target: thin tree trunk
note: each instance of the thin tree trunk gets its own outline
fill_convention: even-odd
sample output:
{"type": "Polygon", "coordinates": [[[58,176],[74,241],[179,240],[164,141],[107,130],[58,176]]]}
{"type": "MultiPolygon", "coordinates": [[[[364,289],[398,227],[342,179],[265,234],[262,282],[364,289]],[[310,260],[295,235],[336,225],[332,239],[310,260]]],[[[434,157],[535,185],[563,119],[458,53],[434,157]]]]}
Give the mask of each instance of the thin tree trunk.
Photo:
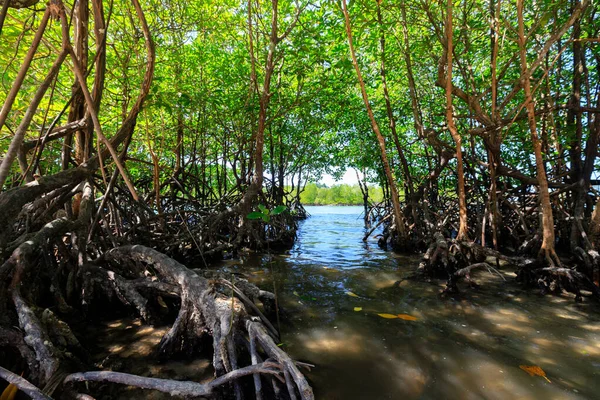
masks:
{"type": "Polygon", "coordinates": [[[31,45],[21,66],[9,93],[0,111],[0,132],[4,125],[21,86],[28,71],[34,56],[41,41],[51,14],[51,8],[47,7],[31,45]]]}
{"type": "MultiPolygon", "coordinates": [[[[20,147],[23,142],[25,135],[41,101],[44,95],[59,71],[68,53],[63,49],[55,61],[50,71],[43,82],[39,87],[34,96],[21,122],[17,129],[9,147],[7,153],[0,166],[0,189],[3,186],[9,174],[13,162],[19,151],[20,147]]],[[[22,173],[26,173],[27,167],[22,173]]]]}
{"type": "Polygon", "coordinates": [[[402,24],[403,37],[405,45],[404,52],[407,75],[409,86],[409,91],[414,121],[414,124],[418,137],[422,139],[424,138],[424,131],[418,99],[412,66],[411,54],[410,49],[408,31],[405,6],[405,2],[401,2],[402,24]]]}
{"type": "Polygon", "coordinates": [[[454,121],[452,101],[452,65],[453,43],[452,0],[448,0],[447,5],[446,40],[446,63],[447,67],[446,76],[446,118],[449,130],[456,145],[457,171],[459,210],[459,228],[457,240],[468,240],[468,235],[467,210],[466,203],[466,197],[463,162],[462,157],[462,138],[458,132],[454,121]]]}
{"type": "MultiPolygon", "coordinates": [[[[267,114],[268,108],[272,94],[270,91],[271,87],[271,80],[275,64],[275,55],[276,47],[279,41],[278,34],[278,0],[272,0],[271,31],[269,37],[269,44],[267,56],[265,63],[265,75],[260,95],[258,123],[256,134],[254,138],[254,155],[253,159],[254,169],[254,173],[249,188],[247,189],[241,202],[241,213],[244,215],[248,213],[253,203],[262,189],[264,170],[263,160],[264,140],[264,133],[266,128],[267,114]]],[[[251,27],[251,12],[249,7],[249,27],[251,27]]],[[[254,70],[251,73],[251,81],[255,79],[254,70]]],[[[254,54],[250,53],[251,59],[254,60],[254,54]]]]}
{"type": "Polygon", "coordinates": [[[573,75],[571,96],[568,103],[569,107],[567,114],[567,126],[572,128],[574,135],[569,147],[569,152],[571,164],[571,181],[577,184],[574,194],[573,218],[571,226],[570,241],[571,251],[579,247],[581,236],[584,232],[579,231],[584,217],[584,207],[586,194],[589,187],[589,177],[587,182],[583,172],[582,153],[582,139],[583,133],[581,105],[581,93],[583,66],[584,59],[582,52],[582,46],[579,40],[581,33],[581,27],[579,18],[573,25],[573,42],[572,46],[573,56],[573,75]]]}
{"type": "Polygon", "coordinates": [[[363,99],[371,124],[373,130],[377,138],[379,144],[382,160],[384,170],[390,190],[390,195],[392,203],[395,220],[396,229],[398,234],[397,243],[394,244],[400,247],[407,246],[407,235],[404,217],[400,206],[397,188],[388,160],[385,144],[385,140],[375,119],[374,114],[371,108],[365,86],[355,52],[353,44],[350,20],[346,4],[346,0],[342,0],[342,7],[345,19],[345,24],[348,41],[353,64],[356,71],[363,99]]]}
{"type": "Polygon", "coordinates": [[[380,73],[382,81],[384,96],[391,134],[399,156],[405,180],[405,187],[407,191],[407,203],[410,202],[413,219],[415,223],[418,221],[417,212],[417,207],[414,196],[414,190],[412,178],[410,171],[408,162],[401,144],[399,140],[396,128],[396,122],[392,108],[387,84],[385,63],[386,59],[385,44],[385,31],[383,25],[383,18],[382,16],[380,2],[377,2],[377,14],[380,31],[381,64],[380,73]]]}
{"type": "Polygon", "coordinates": [[[535,110],[531,90],[530,78],[528,73],[528,69],[526,55],[523,13],[523,0],[517,0],[518,28],[518,38],[521,66],[521,73],[522,85],[524,90],[526,107],[528,115],[529,128],[535,155],[537,178],[539,185],[539,198],[542,215],[542,244],[537,258],[543,258],[552,266],[562,265],[555,252],[555,248],[554,244],[555,240],[553,214],[551,206],[547,179],[542,152],[542,144],[537,134],[535,110]]]}

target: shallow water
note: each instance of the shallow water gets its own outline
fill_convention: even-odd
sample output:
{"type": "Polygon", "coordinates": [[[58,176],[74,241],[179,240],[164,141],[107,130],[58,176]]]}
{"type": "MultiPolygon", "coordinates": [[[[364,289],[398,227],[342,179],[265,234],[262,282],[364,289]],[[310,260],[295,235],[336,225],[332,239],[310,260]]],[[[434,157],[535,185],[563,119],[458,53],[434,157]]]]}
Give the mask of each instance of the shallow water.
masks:
{"type": "Polygon", "coordinates": [[[404,257],[380,250],[373,238],[366,244],[361,241],[364,231],[360,207],[306,207],[312,217],[302,222],[295,247],[287,255],[254,257],[225,263],[220,268],[244,273],[265,290],[276,289],[282,310],[281,326],[283,346],[294,358],[317,365],[308,375],[318,399],[600,399],[600,315],[598,304],[585,299],[583,304],[576,304],[571,296],[558,297],[542,296],[535,292],[522,290],[515,281],[512,270],[502,269],[500,275],[481,270],[472,275],[479,288],[462,287],[462,299],[444,299],[439,296],[445,282],[432,283],[405,281],[398,287],[393,284],[416,268],[420,257],[404,257]],[[545,371],[550,382],[539,376],[529,376],[519,365],[537,365],[545,371]],[[381,318],[378,313],[405,314],[416,317],[416,321],[381,318]]]}

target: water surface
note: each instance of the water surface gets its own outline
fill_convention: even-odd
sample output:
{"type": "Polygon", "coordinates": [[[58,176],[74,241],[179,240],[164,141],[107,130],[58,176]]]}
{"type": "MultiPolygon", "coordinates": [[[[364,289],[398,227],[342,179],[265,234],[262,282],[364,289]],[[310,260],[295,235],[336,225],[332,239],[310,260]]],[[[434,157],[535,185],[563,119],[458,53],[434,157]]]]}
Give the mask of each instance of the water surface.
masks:
{"type": "Polygon", "coordinates": [[[501,276],[485,271],[476,272],[472,277],[480,285],[477,289],[462,285],[462,299],[446,299],[439,297],[445,282],[427,282],[404,281],[399,287],[393,284],[416,269],[419,256],[406,257],[379,250],[375,238],[363,244],[364,230],[360,207],[306,207],[312,217],[302,222],[295,247],[287,254],[279,256],[257,256],[223,265],[228,269],[245,273],[266,291],[276,289],[282,308],[282,345],[293,357],[317,365],[307,375],[319,399],[600,399],[600,306],[586,298],[582,304],[575,303],[572,297],[541,296],[534,291],[522,290],[514,280],[514,273],[509,269],[501,270],[501,276]],[[541,377],[528,375],[519,365],[537,365],[545,371],[550,383],[541,377]],[[416,321],[381,318],[378,313],[405,314],[417,317],[416,321]]]}

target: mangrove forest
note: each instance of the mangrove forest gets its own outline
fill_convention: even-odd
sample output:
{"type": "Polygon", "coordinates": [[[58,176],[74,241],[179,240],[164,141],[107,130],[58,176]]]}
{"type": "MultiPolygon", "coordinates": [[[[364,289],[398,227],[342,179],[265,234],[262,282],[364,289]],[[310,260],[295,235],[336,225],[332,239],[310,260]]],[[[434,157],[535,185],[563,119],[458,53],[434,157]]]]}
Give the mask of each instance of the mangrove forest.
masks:
{"type": "Polygon", "coordinates": [[[0,0],[0,399],[303,399],[596,399],[600,389],[600,6],[591,0],[187,0],[0,0]],[[346,173],[356,177],[355,184],[323,185],[323,176],[340,178],[346,173]]]}

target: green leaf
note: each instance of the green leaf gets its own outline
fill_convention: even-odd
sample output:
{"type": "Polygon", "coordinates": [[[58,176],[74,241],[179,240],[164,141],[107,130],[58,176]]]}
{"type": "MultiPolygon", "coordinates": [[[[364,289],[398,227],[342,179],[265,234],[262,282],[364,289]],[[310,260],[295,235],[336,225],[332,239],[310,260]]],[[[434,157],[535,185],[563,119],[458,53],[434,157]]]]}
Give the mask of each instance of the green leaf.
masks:
{"type": "Polygon", "coordinates": [[[269,223],[270,221],[270,216],[267,214],[262,214],[262,218],[264,222],[269,223]]]}
{"type": "Polygon", "coordinates": [[[271,211],[271,215],[278,215],[285,211],[287,208],[287,207],[283,205],[280,205],[276,207],[271,211]]]}
{"type": "Polygon", "coordinates": [[[247,215],[247,219],[253,220],[257,220],[263,218],[264,220],[264,214],[260,212],[252,212],[247,215]]]}
{"type": "Polygon", "coordinates": [[[260,204],[259,203],[258,207],[260,211],[264,214],[268,215],[269,214],[268,210],[269,211],[264,205],[260,204]]]}

